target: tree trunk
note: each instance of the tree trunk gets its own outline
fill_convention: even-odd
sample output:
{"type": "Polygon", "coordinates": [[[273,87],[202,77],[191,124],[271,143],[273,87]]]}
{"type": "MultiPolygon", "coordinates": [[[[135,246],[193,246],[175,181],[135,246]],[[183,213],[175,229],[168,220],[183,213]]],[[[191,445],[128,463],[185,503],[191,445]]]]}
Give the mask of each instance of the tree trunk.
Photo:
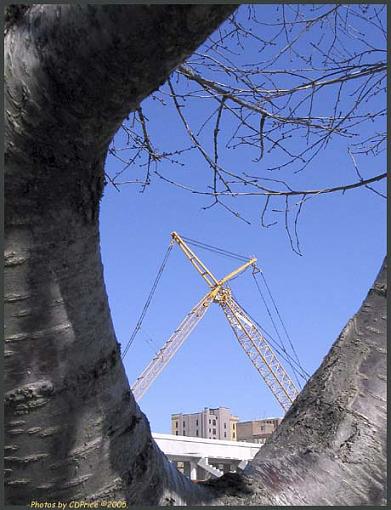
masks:
{"type": "Polygon", "coordinates": [[[125,499],[129,504],[188,503],[203,498],[207,491],[194,485],[172,468],[152,440],[148,422],[137,406],[130,392],[112,325],[103,279],[99,246],[98,209],[103,187],[104,163],[109,142],[127,114],[138,107],[139,102],[165,81],[170,71],[195,49],[234,8],[229,6],[141,5],[96,6],[46,5],[39,4],[27,9],[15,9],[10,17],[5,38],[6,112],[6,237],[5,260],[6,355],[5,438],[6,500],[8,504],[27,504],[33,499],[44,501],[80,499],[125,499]]]}
{"type": "Polygon", "coordinates": [[[349,324],[322,365],[295,402],[278,431],[262,449],[243,477],[227,475],[214,484],[195,485],[174,470],[152,440],[148,423],[132,397],[120,358],[107,302],[99,250],[98,209],[104,181],[103,167],[109,142],[125,116],[166,79],[170,71],[187,57],[234,8],[220,5],[146,5],[37,5],[9,9],[5,37],[6,115],[6,196],[5,307],[6,321],[5,356],[5,433],[6,503],[27,505],[32,499],[43,501],[125,499],[128,504],[368,504],[383,503],[385,444],[385,268],[358,315],[349,324]]]}
{"type": "Polygon", "coordinates": [[[227,481],[221,480],[211,485],[220,493],[220,502],[232,505],[290,505],[335,506],[386,505],[386,427],[387,423],[386,390],[386,312],[387,272],[385,261],[379,274],[357,314],[348,323],[319,368],[311,378],[295,401],[277,430],[261,449],[245,471],[245,476],[238,480],[234,489],[227,490],[227,481]]]}

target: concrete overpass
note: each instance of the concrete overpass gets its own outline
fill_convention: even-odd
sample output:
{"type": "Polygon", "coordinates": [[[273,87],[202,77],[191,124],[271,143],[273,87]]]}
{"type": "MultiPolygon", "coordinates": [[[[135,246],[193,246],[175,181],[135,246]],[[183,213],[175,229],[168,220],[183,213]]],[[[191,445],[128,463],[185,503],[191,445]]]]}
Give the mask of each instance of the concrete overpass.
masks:
{"type": "Polygon", "coordinates": [[[174,464],[186,475],[193,480],[204,480],[210,477],[217,477],[222,476],[225,472],[234,471],[238,469],[243,469],[246,465],[256,454],[261,446],[261,444],[236,441],[218,440],[195,437],[181,436],[167,434],[153,433],[152,435],[159,447],[174,464]]]}

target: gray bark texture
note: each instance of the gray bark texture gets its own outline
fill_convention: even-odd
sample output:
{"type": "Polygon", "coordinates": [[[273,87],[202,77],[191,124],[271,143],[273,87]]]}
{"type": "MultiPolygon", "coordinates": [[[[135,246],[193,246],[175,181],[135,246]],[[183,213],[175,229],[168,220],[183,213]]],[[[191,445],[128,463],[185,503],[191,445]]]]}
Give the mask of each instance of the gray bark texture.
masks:
{"type": "Polygon", "coordinates": [[[147,420],[135,402],[128,386],[111,320],[104,283],[100,253],[98,215],[104,180],[104,164],[109,142],[125,117],[166,80],[171,70],[180,63],[235,9],[230,5],[35,5],[9,8],[6,13],[5,54],[6,173],[5,242],[5,503],[10,504],[29,504],[31,500],[52,501],[123,499],[129,504],[158,505],[202,504],[290,505],[383,504],[385,479],[385,295],[385,265],[358,314],[351,320],[316,374],[312,377],[275,434],[242,476],[228,474],[215,483],[194,484],[175,470],[153,442],[147,420]]]}
{"type": "Polygon", "coordinates": [[[386,430],[387,426],[386,379],[387,375],[386,328],[387,267],[385,261],[374,284],[356,315],[349,321],[319,368],[311,378],[295,401],[277,430],[262,448],[246,469],[241,481],[241,495],[222,496],[223,504],[266,505],[291,505],[340,506],[386,505],[386,475],[387,471],[386,430]]]}
{"type": "Polygon", "coordinates": [[[98,209],[104,181],[104,164],[109,142],[128,113],[165,81],[173,68],[184,60],[233,10],[233,6],[195,5],[123,5],[109,6],[47,5],[37,4],[32,7],[8,10],[5,40],[6,178],[5,308],[6,320],[5,347],[5,451],[6,503],[27,504],[33,499],[44,501],[83,499],[126,499],[129,504],[153,504],[202,500],[207,491],[192,484],[174,470],[152,441],[148,422],[136,404],[130,392],[112,325],[103,279],[99,242],[98,209]]]}

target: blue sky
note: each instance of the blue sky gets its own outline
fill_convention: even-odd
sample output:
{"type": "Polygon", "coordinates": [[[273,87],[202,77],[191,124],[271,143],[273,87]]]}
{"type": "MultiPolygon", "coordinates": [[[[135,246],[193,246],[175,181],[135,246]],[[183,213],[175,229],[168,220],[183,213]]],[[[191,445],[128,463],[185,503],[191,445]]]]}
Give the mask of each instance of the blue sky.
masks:
{"type": "MultiPolygon", "coordinates": [[[[120,193],[111,185],[106,186],[100,216],[102,253],[107,291],[117,338],[125,346],[138,319],[174,230],[185,236],[247,256],[256,256],[271,289],[301,362],[309,374],[314,372],[348,320],[358,309],[376,275],[386,251],[385,224],[385,200],[366,189],[320,196],[307,202],[303,209],[298,226],[302,253],[301,258],[291,250],[283,222],[268,229],[260,228],[260,215],[264,201],[260,196],[231,199],[229,203],[250,221],[251,225],[239,220],[220,207],[203,210],[211,198],[186,193],[154,177],[143,194],[136,185],[122,186],[120,193]]],[[[141,406],[155,432],[170,432],[170,414],[180,412],[195,412],[205,407],[227,406],[243,420],[282,415],[280,408],[236,340],[221,310],[214,304],[169,365],[142,399],[141,406]]],[[[173,250],[143,325],[124,361],[130,384],[134,381],[184,317],[208,289],[205,284],[177,246],[173,250]]],[[[345,145],[336,139],[305,171],[294,176],[296,187],[300,188],[355,182],[356,176],[345,145]]],[[[187,140],[174,111],[149,98],[143,102],[143,110],[151,121],[151,137],[162,151],[167,145],[184,146],[187,140]]],[[[210,170],[200,156],[192,151],[184,154],[182,168],[163,161],[158,168],[161,173],[201,187],[210,179],[210,170]]],[[[273,330],[250,273],[246,272],[232,282],[232,288],[238,300],[268,332],[273,330]]],[[[253,163],[250,153],[237,149],[222,153],[223,163],[231,168],[261,169],[269,162],[253,163]]],[[[198,254],[219,278],[236,267],[234,261],[198,250],[198,254]]],[[[365,177],[385,171],[385,156],[359,158],[358,162],[365,177]]],[[[196,125],[207,113],[207,105],[198,100],[188,107],[188,118],[196,125]]],[[[127,179],[141,178],[146,169],[135,166],[127,171],[127,179]]],[[[122,167],[117,159],[109,157],[106,170],[110,175],[122,167]]],[[[119,133],[116,144],[123,144],[123,135],[119,133]]],[[[246,58],[256,50],[251,46],[247,51],[246,58]]],[[[265,15],[275,17],[270,6],[265,15]]],[[[227,130],[232,122],[228,116],[225,121],[227,130]]],[[[293,146],[304,141],[292,139],[293,146]]],[[[205,133],[205,145],[209,143],[205,133]]]]}

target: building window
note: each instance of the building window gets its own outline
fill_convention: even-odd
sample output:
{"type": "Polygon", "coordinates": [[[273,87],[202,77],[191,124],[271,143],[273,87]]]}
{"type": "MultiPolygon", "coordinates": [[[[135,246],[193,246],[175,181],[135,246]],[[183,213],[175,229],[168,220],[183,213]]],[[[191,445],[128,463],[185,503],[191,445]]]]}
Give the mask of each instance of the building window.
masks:
{"type": "Polygon", "coordinates": [[[214,427],[213,432],[213,434],[216,435],[216,430],[214,427]]]}
{"type": "Polygon", "coordinates": [[[224,438],[228,437],[226,436],[226,432],[224,432],[224,438]]]}
{"type": "Polygon", "coordinates": [[[178,429],[178,423],[176,420],[175,424],[175,428],[178,429]]]}
{"type": "Polygon", "coordinates": [[[209,424],[211,424],[211,420],[209,418],[209,424]]]}
{"type": "Polygon", "coordinates": [[[233,438],[235,438],[235,432],[233,432],[233,438]]]}
{"type": "Polygon", "coordinates": [[[198,434],[198,430],[196,430],[196,435],[198,438],[199,432],[198,434]]]}
{"type": "Polygon", "coordinates": [[[213,423],[213,425],[216,426],[216,421],[214,418],[213,423]]]}
{"type": "Polygon", "coordinates": [[[185,421],[183,421],[183,427],[185,427],[185,421]]]}
{"type": "Polygon", "coordinates": [[[186,436],[186,434],[184,430],[183,432],[183,436],[186,436]]]}
{"type": "Polygon", "coordinates": [[[209,433],[211,433],[211,429],[209,427],[209,433]]]}
{"type": "Polygon", "coordinates": [[[177,432],[176,430],[175,435],[178,435],[178,431],[177,432]]]}
{"type": "Polygon", "coordinates": [[[196,424],[198,427],[198,419],[196,419],[196,424]]]}
{"type": "Polygon", "coordinates": [[[225,422],[224,424],[224,429],[228,428],[227,427],[227,424],[225,422]]]}

